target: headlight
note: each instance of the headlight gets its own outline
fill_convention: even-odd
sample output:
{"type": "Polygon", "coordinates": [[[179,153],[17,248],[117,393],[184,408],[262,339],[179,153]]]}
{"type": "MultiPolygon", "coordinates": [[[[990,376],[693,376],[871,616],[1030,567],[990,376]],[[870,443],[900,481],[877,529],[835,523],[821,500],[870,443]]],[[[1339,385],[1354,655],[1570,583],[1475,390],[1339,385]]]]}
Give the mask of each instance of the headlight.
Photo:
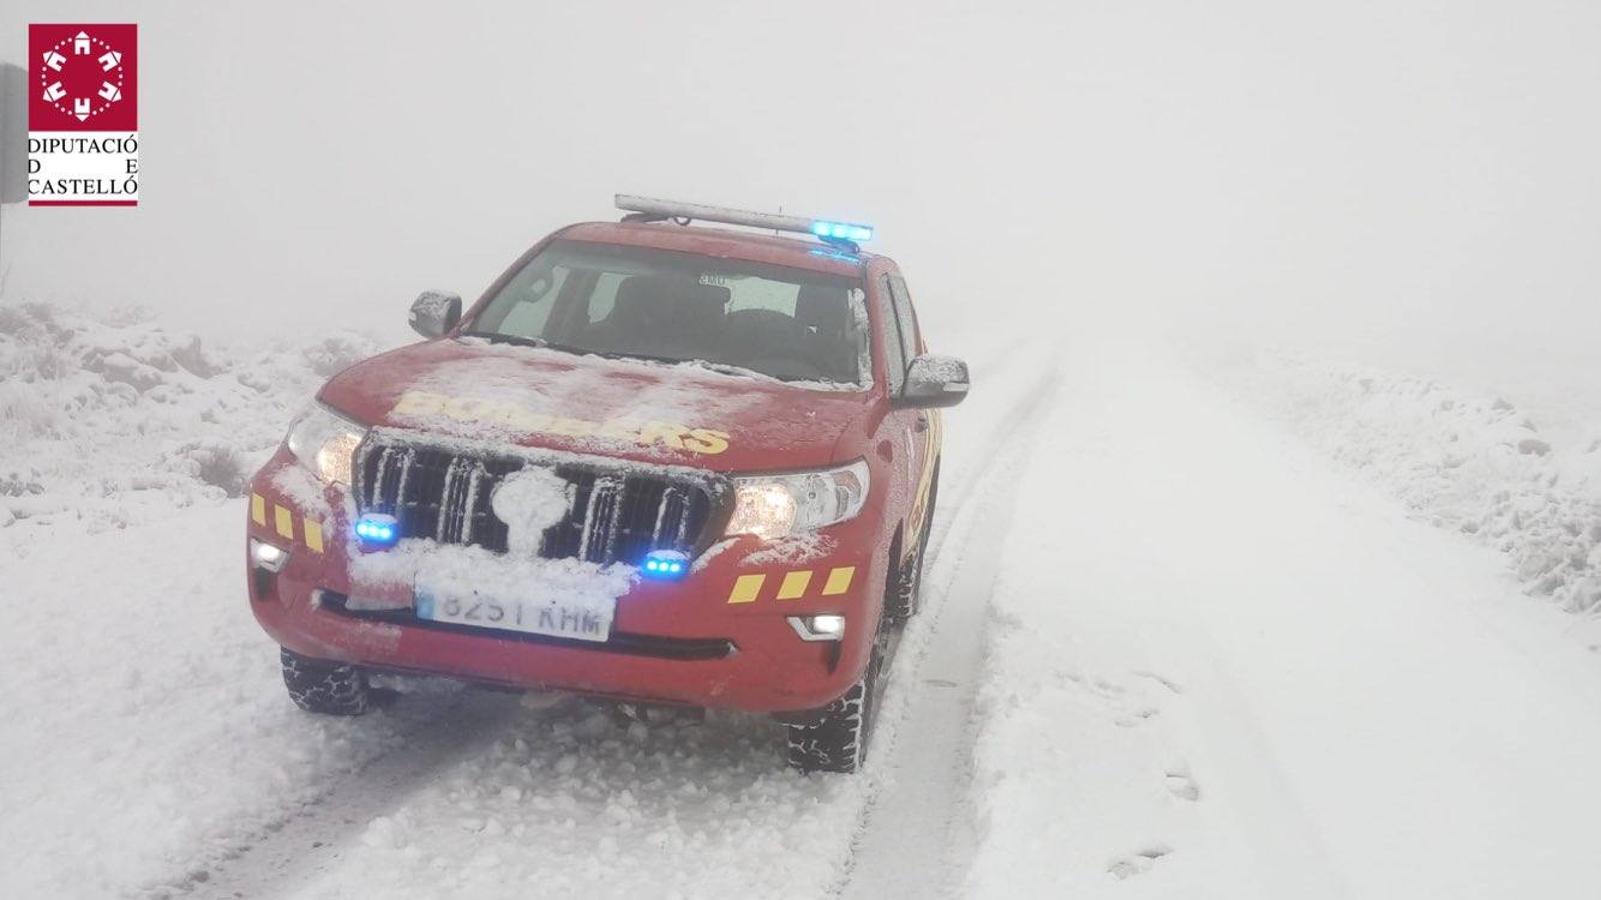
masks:
{"type": "Polygon", "coordinates": [[[869,484],[869,472],[865,461],[859,460],[843,467],[815,472],[735,478],[735,509],[727,528],[727,534],[750,534],[769,539],[810,531],[855,517],[866,501],[869,484]]]}
{"type": "Polygon", "coordinates": [[[324,481],[349,484],[351,480],[353,454],[365,435],[366,428],[337,414],[320,404],[312,404],[290,427],[286,444],[298,460],[324,481]]]}
{"type": "Polygon", "coordinates": [[[287,551],[270,543],[251,537],[248,542],[250,560],[255,567],[274,573],[281,571],[288,557],[287,551]]]}

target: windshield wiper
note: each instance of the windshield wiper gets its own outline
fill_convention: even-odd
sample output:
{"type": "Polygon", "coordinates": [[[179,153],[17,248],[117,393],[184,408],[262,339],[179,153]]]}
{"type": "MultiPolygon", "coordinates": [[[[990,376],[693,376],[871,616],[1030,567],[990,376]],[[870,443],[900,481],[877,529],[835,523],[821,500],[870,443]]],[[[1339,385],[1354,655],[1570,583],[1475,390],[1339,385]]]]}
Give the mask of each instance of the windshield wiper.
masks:
{"type": "Polygon", "coordinates": [[[603,351],[595,350],[590,352],[602,357],[610,359],[632,360],[673,364],[687,361],[678,357],[660,356],[628,351],[603,351]]]}
{"type": "Polygon", "coordinates": [[[492,343],[504,343],[581,355],[594,352],[583,348],[556,343],[543,338],[525,336],[493,332],[474,332],[462,332],[461,337],[475,337],[484,339],[492,343]]]}
{"type": "Polygon", "coordinates": [[[781,381],[785,380],[761,371],[738,365],[718,362],[699,357],[671,357],[629,352],[605,352],[595,351],[597,355],[608,358],[662,363],[672,365],[690,365],[720,374],[741,377],[752,377],[772,381],[781,381]]]}
{"type": "Polygon", "coordinates": [[[630,360],[677,365],[687,364],[701,367],[724,374],[740,374],[763,375],[753,370],[729,364],[720,363],[698,357],[683,357],[654,355],[629,351],[590,351],[600,356],[610,359],[630,360]]]}
{"type": "Polygon", "coordinates": [[[492,343],[509,343],[522,346],[541,347],[548,347],[548,342],[542,338],[530,337],[494,332],[483,332],[471,331],[462,333],[461,337],[475,337],[484,339],[492,343]]]}
{"type": "Polygon", "coordinates": [[[608,359],[627,360],[674,365],[690,364],[721,374],[743,377],[754,377],[760,379],[787,383],[788,379],[784,379],[751,368],[694,357],[689,358],[654,355],[635,352],[598,350],[556,343],[543,338],[516,335],[493,332],[463,332],[460,337],[475,337],[484,339],[492,343],[505,343],[580,355],[593,355],[608,359]]]}
{"type": "Polygon", "coordinates": [[[543,338],[494,332],[471,332],[462,332],[461,337],[474,337],[484,339],[492,343],[505,343],[542,349],[547,349],[581,355],[593,355],[609,359],[629,359],[676,364],[688,361],[677,357],[659,356],[630,352],[600,350],[556,343],[543,338]]]}

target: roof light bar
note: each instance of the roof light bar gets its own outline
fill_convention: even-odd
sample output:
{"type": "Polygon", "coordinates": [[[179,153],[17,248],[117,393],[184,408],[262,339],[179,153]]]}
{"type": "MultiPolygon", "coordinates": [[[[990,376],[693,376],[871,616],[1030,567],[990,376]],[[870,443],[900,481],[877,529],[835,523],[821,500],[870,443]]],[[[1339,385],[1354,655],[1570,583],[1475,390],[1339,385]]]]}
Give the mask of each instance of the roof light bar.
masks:
{"type": "Polygon", "coordinates": [[[616,194],[613,201],[618,209],[650,217],[687,219],[814,235],[826,241],[857,243],[873,239],[873,228],[867,225],[797,216],[749,211],[691,203],[621,194],[616,194]]]}

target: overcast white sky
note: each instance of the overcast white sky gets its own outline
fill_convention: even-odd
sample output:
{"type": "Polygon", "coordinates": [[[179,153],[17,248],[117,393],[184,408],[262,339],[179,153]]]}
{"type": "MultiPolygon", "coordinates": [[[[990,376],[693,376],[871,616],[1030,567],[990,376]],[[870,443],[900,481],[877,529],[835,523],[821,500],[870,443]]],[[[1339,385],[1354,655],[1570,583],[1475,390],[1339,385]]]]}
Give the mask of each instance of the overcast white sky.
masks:
{"type": "Polygon", "coordinates": [[[873,248],[899,258],[941,348],[958,349],[967,325],[998,320],[1034,328],[1163,327],[1363,348],[1391,363],[1517,361],[1590,376],[1601,311],[1601,5],[1593,2],[1119,2],[1022,4],[638,3],[246,5],[8,0],[0,10],[0,57],[22,60],[28,21],[136,21],[141,25],[141,208],[5,210],[8,296],[150,306],[174,324],[223,335],[357,326],[400,337],[405,308],[420,287],[448,287],[473,298],[527,244],[568,221],[612,217],[610,194],[621,191],[857,218],[880,226],[873,248]]]}

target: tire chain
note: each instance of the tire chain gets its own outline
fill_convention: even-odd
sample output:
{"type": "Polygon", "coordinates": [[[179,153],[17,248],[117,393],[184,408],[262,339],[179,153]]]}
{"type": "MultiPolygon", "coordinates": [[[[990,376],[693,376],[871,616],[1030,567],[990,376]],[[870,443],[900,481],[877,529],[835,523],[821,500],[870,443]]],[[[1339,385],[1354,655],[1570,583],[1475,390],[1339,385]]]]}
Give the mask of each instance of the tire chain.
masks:
{"type": "Polygon", "coordinates": [[[299,708],[309,712],[336,715],[356,716],[367,712],[369,705],[369,694],[364,673],[355,666],[311,660],[281,649],[281,661],[283,678],[291,698],[299,708]]]}

